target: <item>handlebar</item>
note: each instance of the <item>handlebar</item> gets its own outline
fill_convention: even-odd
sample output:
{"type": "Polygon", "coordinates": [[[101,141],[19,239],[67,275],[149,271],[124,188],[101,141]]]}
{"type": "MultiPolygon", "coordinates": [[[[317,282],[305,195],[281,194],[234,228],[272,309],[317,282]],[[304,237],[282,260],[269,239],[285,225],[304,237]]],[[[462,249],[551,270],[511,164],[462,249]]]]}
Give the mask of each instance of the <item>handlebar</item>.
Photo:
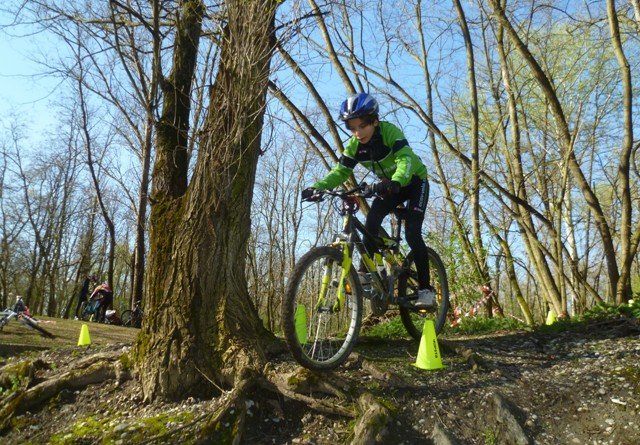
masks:
{"type": "Polygon", "coordinates": [[[337,197],[342,199],[346,199],[348,197],[356,197],[369,198],[375,195],[371,192],[367,192],[368,186],[365,182],[351,189],[343,190],[345,189],[333,190],[316,190],[312,196],[308,198],[302,199],[303,202],[320,202],[324,200],[324,196],[327,195],[333,197],[337,197]]]}

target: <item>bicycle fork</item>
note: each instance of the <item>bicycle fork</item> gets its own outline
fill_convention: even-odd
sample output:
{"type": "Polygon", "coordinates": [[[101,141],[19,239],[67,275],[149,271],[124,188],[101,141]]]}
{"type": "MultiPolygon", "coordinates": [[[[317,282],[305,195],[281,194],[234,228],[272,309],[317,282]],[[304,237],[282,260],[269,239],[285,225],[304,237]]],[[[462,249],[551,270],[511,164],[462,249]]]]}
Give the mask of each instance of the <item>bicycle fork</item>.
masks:
{"type": "MultiPolygon", "coordinates": [[[[352,257],[350,247],[348,243],[341,243],[343,255],[342,258],[340,279],[337,284],[337,297],[335,302],[332,307],[328,309],[333,313],[340,311],[345,305],[345,283],[351,268],[352,262],[352,257]]],[[[324,269],[318,302],[316,309],[321,311],[323,306],[326,304],[326,297],[329,287],[332,283],[331,279],[332,275],[333,261],[327,261],[324,267],[324,269]]]]}
{"type": "MultiPolygon", "coordinates": [[[[315,356],[317,352],[316,348],[323,348],[323,345],[318,344],[318,339],[325,327],[327,313],[331,314],[339,312],[345,305],[346,296],[345,293],[345,285],[347,277],[350,271],[352,262],[351,251],[347,243],[342,243],[342,261],[340,265],[340,278],[337,284],[337,294],[335,302],[329,307],[330,301],[327,301],[327,294],[330,286],[334,286],[336,282],[332,282],[332,274],[334,265],[333,261],[327,260],[324,266],[320,290],[319,291],[318,300],[315,306],[316,317],[316,325],[311,344],[312,348],[310,352],[311,356],[315,356]]],[[[297,335],[301,344],[307,343],[306,332],[307,326],[299,327],[302,332],[297,335]]]]}

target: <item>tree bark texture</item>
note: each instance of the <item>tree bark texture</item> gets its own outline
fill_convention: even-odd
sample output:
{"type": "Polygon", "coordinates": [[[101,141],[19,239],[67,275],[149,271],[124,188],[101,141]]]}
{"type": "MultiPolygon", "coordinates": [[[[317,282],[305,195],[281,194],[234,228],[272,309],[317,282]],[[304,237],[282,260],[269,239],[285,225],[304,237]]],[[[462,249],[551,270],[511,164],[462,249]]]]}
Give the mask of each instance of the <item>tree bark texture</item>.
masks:
{"type": "MultiPolygon", "coordinates": [[[[158,143],[158,160],[155,167],[151,217],[150,247],[145,294],[149,314],[137,343],[136,360],[146,399],[179,399],[191,394],[213,392],[215,386],[230,386],[237,382],[243,369],[260,369],[264,363],[263,342],[269,338],[249,297],[245,275],[246,251],[250,228],[250,208],[260,147],[270,61],[272,51],[276,0],[226,1],[226,20],[221,37],[220,65],[211,91],[210,102],[191,181],[186,188],[187,163],[180,153],[186,145],[180,138],[169,139],[166,146],[158,143]]],[[[180,26],[191,26],[190,31],[180,29],[176,35],[185,37],[189,51],[174,54],[173,76],[180,65],[176,59],[189,52],[191,59],[181,62],[193,75],[204,8],[200,1],[183,1],[183,9],[188,3],[193,14],[189,19],[185,13],[180,26]]],[[[186,117],[188,102],[172,104],[186,117]]],[[[179,138],[183,132],[182,128],[174,133],[179,138]]]]}
{"type": "Polygon", "coordinates": [[[630,64],[624,52],[620,32],[615,0],[607,0],[607,8],[612,44],[619,66],[623,89],[622,93],[623,111],[624,134],[617,175],[618,191],[622,206],[619,223],[620,227],[620,276],[615,295],[615,302],[620,305],[632,297],[631,280],[631,270],[634,256],[637,252],[632,246],[632,215],[633,211],[630,181],[630,169],[633,146],[633,91],[630,64]]]}
{"type": "Polygon", "coordinates": [[[513,45],[527,63],[537,83],[547,100],[555,121],[559,140],[564,150],[563,154],[573,177],[581,191],[587,204],[593,213],[603,246],[603,252],[609,275],[609,295],[615,295],[620,274],[617,262],[611,229],[605,216],[599,200],[582,171],[573,148],[573,138],[564,111],[553,86],[546,74],[507,17],[503,6],[496,0],[489,0],[497,21],[503,26],[513,45]]]}

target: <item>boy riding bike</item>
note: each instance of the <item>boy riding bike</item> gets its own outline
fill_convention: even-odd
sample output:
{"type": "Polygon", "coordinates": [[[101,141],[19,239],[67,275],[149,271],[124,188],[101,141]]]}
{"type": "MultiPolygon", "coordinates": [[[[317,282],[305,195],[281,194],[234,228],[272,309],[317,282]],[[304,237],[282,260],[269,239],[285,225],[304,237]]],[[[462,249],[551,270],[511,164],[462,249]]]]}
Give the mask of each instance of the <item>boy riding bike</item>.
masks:
{"type": "Polygon", "coordinates": [[[106,312],[108,308],[113,302],[113,292],[110,286],[106,282],[97,286],[93,291],[89,299],[91,302],[94,298],[99,300],[99,304],[96,309],[97,322],[105,323],[105,318],[106,312]]]}
{"type": "MultiPolygon", "coordinates": [[[[312,186],[302,191],[302,199],[307,200],[322,191],[335,188],[347,180],[358,163],[374,173],[380,181],[369,187],[368,194],[377,195],[366,218],[365,227],[368,234],[377,234],[384,218],[403,202],[408,201],[405,231],[405,237],[413,254],[418,276],[418,297],[414,304],[417,309],[432,310],[436,305],[435,293],[429,285],[428,252],[422,236],[421,229],[428,200],[429,190],[426,167],[410,147],[402,131],[391,123],[379,120],[379,107],[377,101],[368,93],[361,93],[347,98],[341,105],[340,118],[353,135],[347,142],[342,156],[339,162],[324,179],[317,182],[312,186]]],[[[375,240],[366,234],[363,241],[367,251],[371,256],[376,251],[375,240]]]]}

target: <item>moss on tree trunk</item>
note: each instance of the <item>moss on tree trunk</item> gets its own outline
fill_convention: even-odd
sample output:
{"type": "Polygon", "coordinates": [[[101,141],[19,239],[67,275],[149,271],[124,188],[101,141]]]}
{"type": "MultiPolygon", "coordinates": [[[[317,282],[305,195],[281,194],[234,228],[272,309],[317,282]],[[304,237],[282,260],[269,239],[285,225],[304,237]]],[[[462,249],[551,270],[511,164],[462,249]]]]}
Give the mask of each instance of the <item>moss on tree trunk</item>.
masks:
{"type": "MultiPolygon", "coordinates": [[[[211,93],[210,102],[191,181],[183,192],[175,178],[186,177],[187,162],[177,162],[181,146],[169,139],[158,140],[158,157],[154,171],[153,201],[151,216],[150,247],[145,295],[148,315],[136,347],[136,360],[146,398],[180,399],[189,395],[214,391],[217,385],[232,385],[239,377],[239,371],[246,368],[260,369],[264,362],[264,342],[271,336],[263,327],[248,293],[244,269],[250,226],[250,210],[261,136],[270,58],[273,46],[273,25],[277,0],[263,1],[227,1],[227,18],[222,37],[219,69],[211,93]]],[[[193,33],[178,31],[177,36],[193,36],[193,33]]],[[[183,65],[193,71],[196,63],[183,65]]],[[[184,75],[171,74],[173,78],[185,79],[184,75]]],[[[177,108],[189,104],[172,102],[177,108]]],[[[182,135],[184,127],[176,132],[182,135]]]]}

